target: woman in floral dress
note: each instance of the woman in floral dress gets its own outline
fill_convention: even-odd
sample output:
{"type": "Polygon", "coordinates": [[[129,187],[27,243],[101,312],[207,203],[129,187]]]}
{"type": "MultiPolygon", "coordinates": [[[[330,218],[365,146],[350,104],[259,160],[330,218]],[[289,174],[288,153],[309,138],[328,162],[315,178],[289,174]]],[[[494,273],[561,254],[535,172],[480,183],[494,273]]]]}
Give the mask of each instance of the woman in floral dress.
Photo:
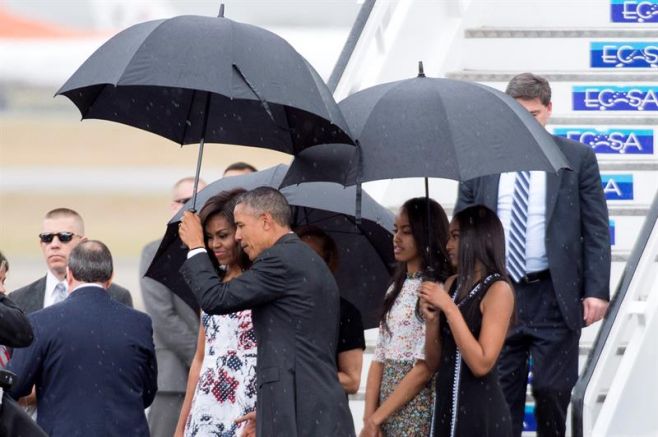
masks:
{"type": "Polygon", "coordinates": [[[425,436],[429,434],[433,403],[433,392],[431,378],[436,370],[427,366],[424,355],[425,327],[418,305],[419,288],[424,274],[433,276],[442,281],[450,277],[451,269],[445,249],[448,235],[448,222],[445,212],[437,202],[423,198],[413,198],[404,203],[396,217],[394,232],[394,254],[398,267],[384,301],[384,309],[380,324],[375,356],[368,372],[364,418],[364,426],[361,437],[374,437],[425,436]],[[431,217],[431,233],[428,229],[428,204],[431,217]]]}
{"type": "MultiPolygon", "coordinates": [[[[197,348],[189,373],[186,395],[181,411],[175,435],[188,437],[211,436],[231,437],[240,435],[245,424],[235,424],[235,419],[255,410],[256,394],[256,341],[251,319],[251,310],[247,310],[225,315],[209,315],[202,311],[197,348]]],[[[228,281],[239,276],[248,263],[248,259],[242,253],[234,237],[235,229],[233,210],[237,196],[245,190],[235,190],[221,193],[209,199],[199,213],[205,231],[206,247],[213,262],[223,274],[222,281],[228,281]]]]}

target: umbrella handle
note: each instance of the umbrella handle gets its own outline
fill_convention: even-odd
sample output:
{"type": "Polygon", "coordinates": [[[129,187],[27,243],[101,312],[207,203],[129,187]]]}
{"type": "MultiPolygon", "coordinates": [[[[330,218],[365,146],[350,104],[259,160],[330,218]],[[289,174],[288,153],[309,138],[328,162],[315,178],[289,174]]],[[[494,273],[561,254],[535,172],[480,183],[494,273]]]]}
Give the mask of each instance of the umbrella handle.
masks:
{"type": "Polygon", "coordinates": [[[357,156],[357,174],[356,178],[355,215],[355,223],[357,226],[361,224],[362,208],[362,188],[363,166],[362,155],[359,140],[356,140],[357,156]]]}
{"type": "Polygon", "coordinates": [[[202,130],[203,135],[200,140],[199,150],[198,155],[193,190],[193,197],[192,208],[188,211],[196,212],[196,201],[197,197],[198,185],[203,154],[205,141],[205,134],[207,127],[209,117],[210,103],[212,96],[211,92],[206,92],[206,97],[202,130]]]}
{"type": "Polygon", "coordinates": [[[192,207],[188,210],[191,212],[196,212],[196,203],[198,186],[200,175],[201,164],[202,160],[205,141],[206,140],[202,137],[199,145],[199,149],[196,169],[194,181],[192,207]]]}
{"type": "Polygon", "coordinates": [[[431,239],[432,239],[431,214],[431,206],[429,194],[429,188],[428,177],[424,177],[425,189],[426,211],[427,240],[426,244],[427,264],[426,270],[431,270],[433,273],[432,262],[431,239]]]}

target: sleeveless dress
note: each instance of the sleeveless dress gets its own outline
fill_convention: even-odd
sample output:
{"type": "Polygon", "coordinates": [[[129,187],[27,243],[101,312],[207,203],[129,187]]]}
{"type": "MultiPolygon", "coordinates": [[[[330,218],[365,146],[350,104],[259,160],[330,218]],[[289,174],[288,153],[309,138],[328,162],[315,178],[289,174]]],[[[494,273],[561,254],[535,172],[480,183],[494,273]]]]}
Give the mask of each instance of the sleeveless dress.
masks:
{"type": "Polygon", "coordinates": [[[184,433],[186,437],[216,436],[225,437],[240,436],[244,424],[236,425],[233,420],[247,413],[255,410],[256,398],[256,365],[257,351],[255,334],[252,323],[250,309],[240,312],[223,315],[209,315],[202,311],[202,321],[205,331],[205,355],[184,433]]]}
{"type": "MultiPolygon", "coordinates": [[[[436,393],[436,404],[432,435],[443,437],[461,436],[466,437],[479,436],[504,437],[512,435],[511,415],[499,382],[495,366],[488,374],[482,377],[474,376],[462,358],[457,348],[445,316],[441,312],[441,363],[437,374],[436,393]]],[[[501,279],[499,274],[492,274],[476,284],[463,300],[456,302],[468,326],[475,338],[479,337],[482,321],[482,314],[479,307],[491,284],[501,279]]],[[[455,282],[449,291],[454,300],[457,287],[455,282]]]]}
{"type": "MultiPolygon", "coordinates": [[[[380,405],[388,398],[400,382],[412,368],[418,360],[424,360],[425,323],[416,316],[416,307],[418,299],[419,288],[422,280],[420,275],[409,275],[405,280],[401,291],[390,310],[387,320],[388,330],[380,322],[378,340],[373,360],[383,364],[383,372],[380,388],[380,405]]],[[[384,437],[425,436],[429,434],[432,415],[433,397],[432,382],[429,382],[414,398],[387,419],[380,428],[384,437]]]]}

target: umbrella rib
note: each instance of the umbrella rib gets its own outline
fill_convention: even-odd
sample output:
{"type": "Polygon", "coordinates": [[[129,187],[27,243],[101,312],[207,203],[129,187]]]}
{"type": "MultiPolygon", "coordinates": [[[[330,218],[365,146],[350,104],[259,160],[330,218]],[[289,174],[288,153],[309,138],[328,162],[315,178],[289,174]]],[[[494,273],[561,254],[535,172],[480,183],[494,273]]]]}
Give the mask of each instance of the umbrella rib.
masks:
{"type": "Polygon", "coordinates": [[[255,88],[245,76],[240,69],[236,64],[232,64],[233,67],[240,76],[241,78],[253,93],[257,97],[267,114],[274,124],[281,128],[277,123],[275,119],[267,101],[261,97],[261,95],[257,92],[255,88]]]}
{"type": "Polygon", "coordinates": [[[187,112],[187,114],[184,122],[185,124],[180,140],[180,144],[183,145],[187,134],[188,129],[191,125],[190,117],[194,103],[196,97],[197,91],[195,88],[192,93],[192,94],[187,112]]]}
{"type": "MultiPolygon", "coordinates": [[[[92,101],[95,102],[98,98],[100,94],[104,91],[105,87],[111,85],[115,87],[116,89],[116,85],[112,84],[104,84],[103,86],[99,87],[99,89],[95,96],[93,97],[92,101]]],[[[92,108],[93,107],[93,103],[90,106],[89,104],[80,118],[85,119],[92,108]]]]}

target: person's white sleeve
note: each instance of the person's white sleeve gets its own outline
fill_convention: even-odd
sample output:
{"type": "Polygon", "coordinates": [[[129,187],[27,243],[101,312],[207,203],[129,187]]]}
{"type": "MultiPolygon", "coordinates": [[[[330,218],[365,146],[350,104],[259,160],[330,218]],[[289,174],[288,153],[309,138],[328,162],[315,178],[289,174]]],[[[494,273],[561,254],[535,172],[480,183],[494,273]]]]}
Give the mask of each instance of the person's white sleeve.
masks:
{"type": "Polygon", "coordinates": [[[187,255],[187,259],[188,259],[200,253],[205,253],[207,252],[205,248],[195,248],[197,249],[190,250],[187,255]]]}

